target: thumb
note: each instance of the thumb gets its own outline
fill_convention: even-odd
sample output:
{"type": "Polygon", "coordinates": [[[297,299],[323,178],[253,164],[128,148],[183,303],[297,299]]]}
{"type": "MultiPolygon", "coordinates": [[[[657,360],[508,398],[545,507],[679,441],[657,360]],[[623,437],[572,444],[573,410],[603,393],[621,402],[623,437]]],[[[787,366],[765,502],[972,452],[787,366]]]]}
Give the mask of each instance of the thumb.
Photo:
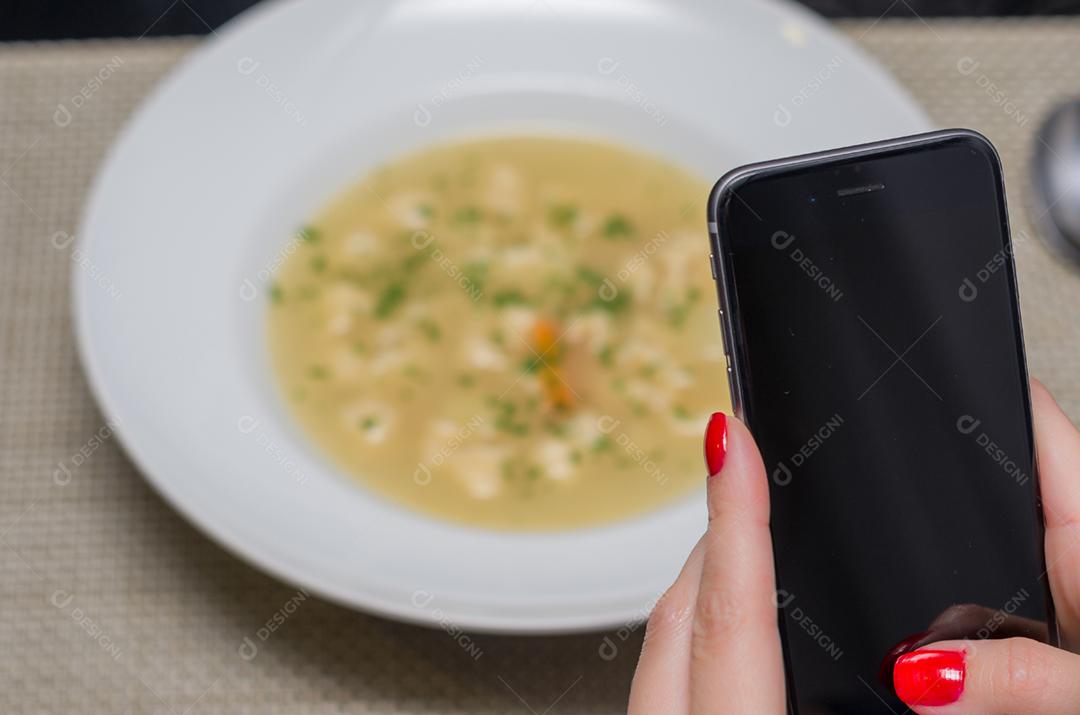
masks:
{"type": "Polygon", "coordinates": [[[894,686],[897,696],[920,715],[959,715],[963,714],[1000,715],[1019,713],[1027,715],[1073,715],[1080,711],[1080,656],[1024,637],[998,640],[946,641],[932,644],[927,648],[908,653],[897,660],[894,671],[894,686]]]}
{"type": "Polygon", "coordinates": [[[689,713],[785,713],[785,686],[770,531],[768,482],[762,460],[750,432],[739,420],[715,413],[706,431],[705,452],[709,474],[707,489],[709,519],[690,646],[689,713]]]}

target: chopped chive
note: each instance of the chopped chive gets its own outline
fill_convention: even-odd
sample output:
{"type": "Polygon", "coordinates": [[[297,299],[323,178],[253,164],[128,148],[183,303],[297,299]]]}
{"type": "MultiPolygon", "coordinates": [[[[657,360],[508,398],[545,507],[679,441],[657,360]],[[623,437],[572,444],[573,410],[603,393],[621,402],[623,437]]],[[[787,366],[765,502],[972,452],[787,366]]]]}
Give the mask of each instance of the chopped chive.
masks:
{"type": "Polygon", "coordinates": [[[313,272],[317,273],[321,273],[325,271],[327,265],[325,256],[318,255],[313,257],[310,262],[310,267],[313,272]]]}
{"type": "Polygon", "coordinates": [[[321,238],[321,232],[313,226],[305,226],[299,230],[297,234],[303,241],[313,244],[319,242],[321,238]]]}
{"type": "Polygon", "coordinates": [[[522,362],[521,372],[528,374],[534,374],[538,372],[543,364],[544,364],[542,359],[538,357],[526,357],[522,362]]]}
{"type": "Polygon", "coordinates": [[[418,252],[406,257],[402,262],[402,270],[406,273],[413,273],[419,268],[425,265],[427,257],[425,253],[418,252]]]}
{"type": "Polygon", "coordinates": [[[531,481],[535,481],[541,477],[542,472],[539,466],[535,465],[530,465],[525,471],[525,476],[527,480],[531,481]]]}
{"type": "Polygon", "coordinates": [[[517,405],[511,402],[503,402],[498,405],[497,412],[494,423],[495,428],[504,432],[517,436],[525,436],[528,432],[528,425],[515,421],[515,414],[517,410],[517,405]]]}
{"type": "Polygon", "coordinates": [[[357,341],[352,344],[352,349],[355,354],[364,354],[367,350],[366,345],[361,341],[357,341]]]}
{"type": "Polygon", "coordinates": [[[609,368],[614,366],[614,348],[609,344],[605,344],[597,354],[597,358],[602,365],[609,368]]]}
{"type": "Polygon", "coordinates": [[[456,211],[453,217],[453,222],[459,224],[473,224],[481,220],[482,216],[480,209],[474,206],[466,206],[456,211]]]}
{"type": "Polygon", "coordinates": [[[320,365],[311,365],[308,370],[308,375],[311,379],[318,380],[325,380],[330,376],[330,372],[327,367],[320,365]]]}
{"type": "Polygon", "coordinates": [[[522,437],[528,434],[528,428],[526,425],[509,421],[505,421],[501,422],[497,421],[495,425],[496,429],[499,429],[512,435],[522,437]]]}
{"type": "Polygon", "coordinates": [[[689,419],[691,416],[688,410],[684,407],[680,405],[676,405],[673,409],[673,413],[676,418],[681,419],[689,419]]]}
{"type": "Polygon", "coordinates": [[[361,429],[365,431],[369,431],[377,426],[378,422],[375,417],[370,415],[365,417],[361,420],[359,425],[361,429]]]}
{"type": "Polygon", "coordinates": [[[629,236],[634,232],[633,224],[624,216],[620,214],[612,214],[605,222],[602,229],[604,236],[613,239],[629,236]]]}
{"type": "Polygon", "coordinates": [[[545,277],[544,285],[548,290],[561,292],[564,296],[573,293],[575,285],[572,281],[559,274],[553,274],[545,277]]]}
{"type": "Polygon", "coordinates": [[[667,316],[669,325],[676,329],[683,327],[689,314],[689,306],[685,304],[672,307],[668,312],[668,316],[667,316]]]}
{"type": "Polygon", "coordinates": [[[469,388],[475,385],[475,377],[469,374],[462,374],[457,377],[457,383],[460,387],[469,388]]]}
{"type": "Polygon", "coordinates": [[[607,300],[598,294],[585,308],[605,311],[615,315],[624,312],[631,304],[631,297],[629,289],[623,287],[616,292],[614,296],[607,300]]]}
{"type": "Polygon", "coordinates": [[[610,437],[606,435],[601,435],[594,440],[592,447],[593,452],[598,453],[606,451],[612,448],[613,444],[614,444],[610,437]]]}
{"type": "Polygon", "coordinates": [[[560,228],[565,228],[573,224],[576,219],[578,214],[578,210],[575,206],[567,204],[558,204],[553,206],[549,209],[548,216],[549,222],[554,226],[560,228]]]}
{"type": "Polygon", "coordinates": [[[419,322],[418,326],[430,342],[437,342],[441,339],[442,333],[438,323],[432,320],[426,319],[419,322]]]}
{"type": "Polygon", "coordinates": [[[424,218],[429,220],[433,218],[435,214],[435,210],[431,205],[427,204],[423,204],[418,207],[418,211],[420,215],[424,218]]]}
{"type": "Polygon", "coordinates": [[[382,290],[374,310],[375,318],[384,319],[388,317],[403,303],[406,296],[406,289],[404,283],[400,281],[395,281],[382,290]]]}
{"type": "Polygon", "coordinates": [[[482,293],[486,280],[489,266],[486,262],[478,261],[467,263],[463,268],[462,273],[470,286],[482,293]]]}
{"type": "Polygon", "coordinates": [[[273,304],[281,304],[284,299],[284,292],[279,283],[275,282],[269,286],[268,292],[270,300],[273,304]]]}
{"type": "Polygon", "coordinates": [[[595,288],[601,286],[605,280],[604,276],[595,270],[585,265],[581,265],[576,268],[578,277],[590,286],[595,288]]]}
{"type": "Polygon", "coordinates": [[[522,304],[527,304],[528,302],[525,298],[519,291],[512,289],[500,291],[494,294],[492,300],[494,305],[501,308],[509,305],[522,304]]]}

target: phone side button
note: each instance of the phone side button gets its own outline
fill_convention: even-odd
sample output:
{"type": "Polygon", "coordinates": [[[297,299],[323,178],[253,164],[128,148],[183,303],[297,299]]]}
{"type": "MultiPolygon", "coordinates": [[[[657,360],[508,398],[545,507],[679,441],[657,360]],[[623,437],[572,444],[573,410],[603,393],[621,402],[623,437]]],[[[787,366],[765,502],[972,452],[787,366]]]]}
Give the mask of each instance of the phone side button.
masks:
{"type": "Polygon", "coordinates": [[[718,274],[716,260],[714,254],[710,254],[709,259],[710,266],[712,274],[712,277],[714,281],[718,280],[718,274]]]}
{"type": "Polygon", "coordinates": [[[718,309],[718,317],[720,326],[725,357],[730,356],[730,348],[728,335],[728,331],[723,310],[724,309],[718,309]]]}

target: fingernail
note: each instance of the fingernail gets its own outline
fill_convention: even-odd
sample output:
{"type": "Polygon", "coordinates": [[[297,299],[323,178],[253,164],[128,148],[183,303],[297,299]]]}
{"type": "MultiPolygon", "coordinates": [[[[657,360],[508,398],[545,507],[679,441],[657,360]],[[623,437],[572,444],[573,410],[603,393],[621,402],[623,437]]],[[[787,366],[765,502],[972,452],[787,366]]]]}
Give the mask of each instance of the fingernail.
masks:
{"type": "Polygon", "coordinates": [[[965,655],[962,651],[918,650],[904,655],[897,659],[893,672],[894,689],[898,697],[908,705],[939,706],[956,702],[962,695],[966,671],[965,662],[965,655]]]}
{"type": "Polygon", "coordinates": [[[922,645],[939,639],[928,638],[930,631],[925,631],[910,636],[893,645],[882,659],[879,668],[878,678],[882,685],[888,687],[893,681],[893,669],[897,659],[907,653],[922,645]]]}
{"type": "Polygon", "coordinates": [[[716,412],[711,415],[705,432],[704,453],[707,470],[710,476],[717,474],[723,467],[727,449],[727,416],[721,412],[716,412]]]}

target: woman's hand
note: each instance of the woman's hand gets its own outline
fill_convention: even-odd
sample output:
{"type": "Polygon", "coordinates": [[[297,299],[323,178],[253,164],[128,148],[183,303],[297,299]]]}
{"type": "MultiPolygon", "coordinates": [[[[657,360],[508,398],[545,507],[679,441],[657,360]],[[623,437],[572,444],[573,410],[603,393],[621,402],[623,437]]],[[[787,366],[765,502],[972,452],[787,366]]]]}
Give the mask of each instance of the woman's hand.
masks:
{"type": "Polygon", "coordinates": [[[711,419],[706,437],[706,457],[711,475],[708,480],[709,527],[690,555],[678,579],[657,604],[649,621],[630,699],[629,712],[634,715],[709,713],[752,713],[756,715],[782,715],[786,712],[784,671],[778,629],[771,539],[769,529],[769,500],[767,479],[760,455],[744,424],[718,413],[711,419]]]}
{"type": "MultiPolygon", "coordinates": [[[[677,580],[657,604],[649,622],[630,698],[630,715],[721,713],[785,714],[786,710],[784,673],[777,621],[767,479],[761,458],[748,431],[737,419],[714,414],[706,438],[709,522],[707,532],[694,548],[677,580]]],[[[927,644],[896,659],[892,677],[897,694],[919,715],[1001,714],[1050,715],[1080,714],[1080,655],[1037,641],[1046,634],[1041,624],[1014,619],[1001,631],[1031,635],[997,640],[951,640],[927,644]]],[[[1032,390],[1040,480],[1046,524],[1046,561],[1063,648],[1080,649],[1080,435],[1041,384],[1033,381],[1032,390]]],[[[956,609],[944,613],[940,633],[959,628],[965,614],[956,609]]]]}
{"type": "MultiPolygon", "coordinates": [[[[949,640],[929,644],[899,658],[893,669],[894,690],[919,715],[1001,714],[1020,713],[1027,715],[1071,715],[1080,713],[1080,655],[1029,638],[1015,637],[998,640],[949,640]]],[[[1046,523],[1045,553],[1051,589],[1055,604],[1062,646],[1074,651],[1080,647],[1080,435],[1041,384],[1033,381],[1032,392],[1040,482],[1046,523]]]]}

